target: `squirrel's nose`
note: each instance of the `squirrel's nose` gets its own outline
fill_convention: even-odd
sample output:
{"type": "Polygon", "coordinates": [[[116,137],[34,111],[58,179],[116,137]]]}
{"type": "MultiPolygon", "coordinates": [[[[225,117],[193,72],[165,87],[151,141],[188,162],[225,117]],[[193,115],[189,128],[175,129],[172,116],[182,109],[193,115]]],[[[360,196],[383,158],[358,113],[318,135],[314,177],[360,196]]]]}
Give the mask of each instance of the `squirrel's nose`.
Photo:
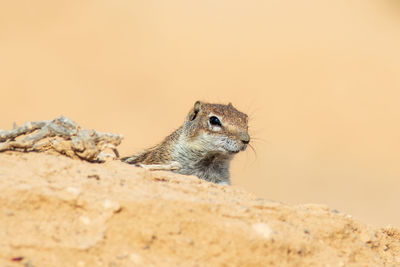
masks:
{"type": "Polygon", "coordinates": [[[240,137],[240,141],[241,139],[242,143],[247,144],[250,142],[250,135],[249,137],[248,133],[241,133],[240,137]]]}

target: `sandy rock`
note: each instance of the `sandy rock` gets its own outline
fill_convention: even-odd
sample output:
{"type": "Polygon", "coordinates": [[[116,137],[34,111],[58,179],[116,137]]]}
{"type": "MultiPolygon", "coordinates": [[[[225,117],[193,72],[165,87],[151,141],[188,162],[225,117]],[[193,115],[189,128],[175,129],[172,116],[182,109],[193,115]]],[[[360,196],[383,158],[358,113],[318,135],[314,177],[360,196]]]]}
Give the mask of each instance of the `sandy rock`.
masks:
{"type": "Polygon", "coordinates": [[[272,266],[400,266],[400,231],[394,228],[374,229],[324,205],[291,205],[265,200],[234,187],[216,185],[193,177],[176,175],[168,172],[151,172],[116,161],[101,164],[89,163],[60,156],[40,153],[23,153],[7,152],[0,155],[0,266],[106,266],[272,266]]]}

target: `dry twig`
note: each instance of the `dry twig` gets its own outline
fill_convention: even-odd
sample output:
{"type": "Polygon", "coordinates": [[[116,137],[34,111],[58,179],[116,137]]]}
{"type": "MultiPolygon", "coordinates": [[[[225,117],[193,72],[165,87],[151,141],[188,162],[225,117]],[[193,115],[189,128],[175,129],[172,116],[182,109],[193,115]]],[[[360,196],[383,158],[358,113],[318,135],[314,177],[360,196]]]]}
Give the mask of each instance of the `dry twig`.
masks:
{"type": "Polygon", "coordinates": [[[108,158],[115,159],[119,157],[116,147],[120,144],[123,138],[121,134],[101,133],[94,130],[90,130],[82,128],[69,118],[62,116],[51,121],[45,121],[29,122],[20,127],[16,127],[15,129],[6,131],[0,131],[0,152],[9,150],[26,152],[33,151],[39,152],[46,151],[53,151],[74,158],[78,158],[93,162],[103,162],[108,158]],[[112,153],[106,151],[111,149],[112,153]]]}

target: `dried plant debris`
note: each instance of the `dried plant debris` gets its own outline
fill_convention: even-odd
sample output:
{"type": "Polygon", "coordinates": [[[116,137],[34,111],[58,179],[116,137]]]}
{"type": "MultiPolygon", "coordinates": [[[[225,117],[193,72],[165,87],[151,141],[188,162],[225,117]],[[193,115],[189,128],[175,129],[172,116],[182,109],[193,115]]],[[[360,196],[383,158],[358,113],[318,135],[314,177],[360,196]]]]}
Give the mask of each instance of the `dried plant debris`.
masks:
{"type": "Polygon", "coordinates": [[[16,127],[12,130],[8,130],[0,131],[0,152],[6,151],[41,152],[45,151],[54,152],[74,158],[77,158],[92,162],[103,162],[109,159],[117,159],[119,154],[116,148],[121,142],[123,138],[121,134],[103,133],[92,130],[84,129],[67,117],[62,116],[51,121],[44,121],[28,122],[20,127],[16,127]]]}

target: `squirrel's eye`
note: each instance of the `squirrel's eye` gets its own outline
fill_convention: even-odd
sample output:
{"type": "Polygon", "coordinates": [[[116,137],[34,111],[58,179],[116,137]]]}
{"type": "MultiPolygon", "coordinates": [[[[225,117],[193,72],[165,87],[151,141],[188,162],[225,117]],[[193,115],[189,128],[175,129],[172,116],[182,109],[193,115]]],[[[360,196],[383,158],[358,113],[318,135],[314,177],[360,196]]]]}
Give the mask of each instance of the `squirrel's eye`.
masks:
{"type": "Polygon", "coordinates": [[[216,126],[221,126],[221,123],[219,119],[215,116],[211,116],[209,120],[210,124],[216,126]]]}

